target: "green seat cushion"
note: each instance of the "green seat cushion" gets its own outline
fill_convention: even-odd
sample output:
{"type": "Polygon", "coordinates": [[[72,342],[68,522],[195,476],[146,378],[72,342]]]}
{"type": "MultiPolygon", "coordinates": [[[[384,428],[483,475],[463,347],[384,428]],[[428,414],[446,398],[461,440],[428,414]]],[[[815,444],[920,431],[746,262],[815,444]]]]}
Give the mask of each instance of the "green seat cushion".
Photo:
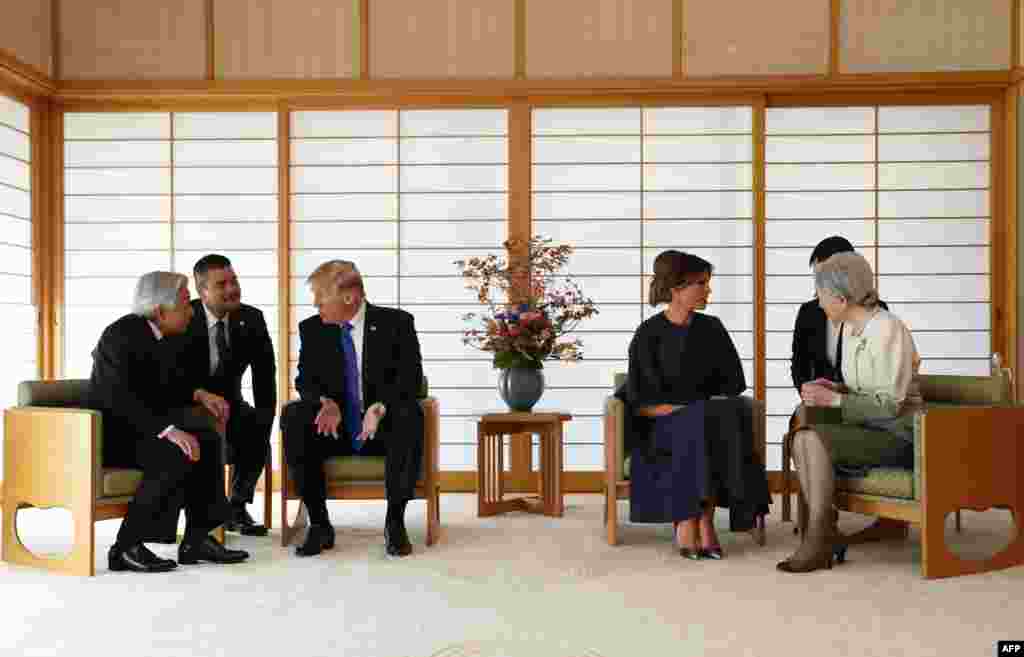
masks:
{"type": "Polygon", "coordinates": [[[385,456],[340,456],[329,458],[325,463],[325,471],[328,481],[385,481],[385,456]]]}
{"type": "Polygon", "coordinates": [[[99,493],[99,497],[117,497],[134,495],[143,475],[142,470],[125,468],[104,468],[102,472],[102,482],[99,493]]]}
{"type": "Polygon", "coordinates": [[[851,477],[837,476],[836,481],[836,487],[839,491],[914,500],[914,472],[909,469],[889,467],[872,468],[864,477],[851,477]]]}

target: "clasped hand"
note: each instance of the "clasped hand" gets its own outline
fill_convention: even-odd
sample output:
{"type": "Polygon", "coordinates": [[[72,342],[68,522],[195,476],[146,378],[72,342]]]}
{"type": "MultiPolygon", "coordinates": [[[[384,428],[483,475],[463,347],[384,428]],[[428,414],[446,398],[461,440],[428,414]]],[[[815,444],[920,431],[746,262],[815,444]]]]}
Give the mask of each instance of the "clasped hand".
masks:
{"type": "Polygon", "coordinates": [[[843,392],[844,388],[842,385],[824,378],[819,378],[813,381],[804,383],[801,387],[800,394],[802,402],[808,406],[830,406],[836,397],[843,392]]]}
{"type": "MultiPolygon", "coordinates": [[[[341,409],[335,401],[326,397],[320,397],[321,407],[314,421],[318,434],[330,436],[334,438],[338,438],[338,429],[342,422],[342,416],[341,409]]],[[[368,409],[363,418],[362,429],[356,439],[361,442],[373,437],[377,431],[380,421],[384,414],[384,406],[376,402],[368,409]]]]}
{"type": "Polygon", "coordinates": [[[224,398],[220,396],[202,389],[197,389],[194,394],[194,401],[199,403],[211,414],[218,425],[226,425],[230,415],[230,405],[224,398]]]}

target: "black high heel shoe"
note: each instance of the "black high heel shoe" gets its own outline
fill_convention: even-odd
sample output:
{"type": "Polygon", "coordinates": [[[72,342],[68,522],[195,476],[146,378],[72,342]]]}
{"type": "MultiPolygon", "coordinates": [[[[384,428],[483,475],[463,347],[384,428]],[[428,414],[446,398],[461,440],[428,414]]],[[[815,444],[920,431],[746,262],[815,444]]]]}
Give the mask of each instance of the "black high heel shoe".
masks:
{"type": "Polygon", "coordinates": [[[833,548],[833,553],[834,561],[837,565],[846,562],[846,555],[848,546],[845,544],[840,545],[835,545],[833,548]]]}

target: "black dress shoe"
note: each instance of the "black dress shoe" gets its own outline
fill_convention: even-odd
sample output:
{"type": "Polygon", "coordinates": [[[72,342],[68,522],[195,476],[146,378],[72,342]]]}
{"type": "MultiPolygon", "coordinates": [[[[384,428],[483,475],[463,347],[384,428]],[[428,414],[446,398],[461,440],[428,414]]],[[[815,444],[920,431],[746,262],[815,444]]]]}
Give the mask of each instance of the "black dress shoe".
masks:
{"type": "Polygon", "coordinates": [[[412,553],[412,546],[410,542],[403,521],[393,521],[385,524],[385,542],[386,554],[390,556],[401,557],[407,556],[412,553]]]}
{"type": "Polygon", "coordinates": [[[335,533],[333,527],[329,525],[310,524],[304,543],[296,548],[296,555],[301,556],[314,556],[325,550],[332,549],[335,544],[335,533]]]}
{"type": "Polygon", "coordinates": [[[249,553],[243,550],[232,550],[225,547],[211,536],[207,535],[199,542],[182,542],[179,548],[179,563],[189,565],[204,561],[221,564],[239,563],[249,558],[249,553]]]}
{"type": "Polygon", "coordinates": [[[247,510],[244,504],[236,504],[232,503],[232,516],[225,524],[225,530],[233,532],[237,532],[247,536],[266,536],[269,532],[264,525],[256,523],[247,510]]]}
{"type": "Polygon", "coordinates": [[[156,572],[166,572],[176,568],[177,564],[174,560],[159,558],[141,543],[127,549],[123,549],[116,545],[112,546],[108,553],[108,566],[111,571],[127,571],[151,573],[156,572]]]}

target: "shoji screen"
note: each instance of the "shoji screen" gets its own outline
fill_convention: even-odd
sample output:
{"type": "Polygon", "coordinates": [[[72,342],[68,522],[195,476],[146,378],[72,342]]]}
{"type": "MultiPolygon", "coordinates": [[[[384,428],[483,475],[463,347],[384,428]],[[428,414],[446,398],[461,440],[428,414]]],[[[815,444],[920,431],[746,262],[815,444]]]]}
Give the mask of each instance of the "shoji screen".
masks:
{"type": "Polygon", "coordinates": [[[376,304],[399,306],[414,314],[432,395],[438,398],[442,408],[441,467],[447,470],[475,469],[475,420],[481,411],[499,407],[489,355],[462,346],[460,314],[476,309],[472,293],[465,290],[452,261],[465,256],[501,251],[507,213],[507,119],[505,110],[393,111],[304,111],[292,113],[292,376],[298,357],[297,323],[316,312],[305,279],[319,263],[336,258],[355,260],[363,274],[369,299],[376,304]]]}
{"type": "MultiPolygon", "coordinates": [[[[242,283],[242,300],[264,310],[272,338],[277,339],[277,178],[276,113],[105,113],[65,115],[65,208],[66,238],[65,377],[88,377],[91,370],[91,351],[105,326],[130,310],[135,280],[147,270],[168,269],[190,275],[196,260],[206,253],[219,252],[231,258],[242,283]]],[[[197,296],[193,281],[189,290],[197,296]]]]}
{"type": "Polygon", "coordinates": [[[479,310],[473,291],[468,290],[452,261],[492,253],[503,255],[506,236],[508,166],[507,110],[484,110],[402,111],[399,116],[399,265],[398,294],[400,307],[414,313],[423,351],[424,365],[433,393],[441,402],[441,468],[449,470],[476,470],[476,420],[482,412],[505,409],[496,392],[497,374],[491,366],[491,355],[462,345],[462,314],[479,310]]]}
{"type": "Polygon", "coordinates": [[[670,247],[699,254],[715,264],[712,302],[707,311],[722,318],[738,346],[752,387],[753,342],[751,108],[622,108],[618,109],[540,109],[533,112],[533,232],[577,247],[567,268],[598,305],[601,314],[584,325],[580,335],[585,344],[585,361],[574,364],[551,363],[545,367],[548,385],[544,403],[573,410],[575,420],[567,426],[566,469],[599,470],[603,465],[601,418],[603,400],[611,389],[613,372],[627,370],[627,350],[632,333],[643,319],[658,311],[645,305],[654,256],[670,247]]]}
{"type": "MultiPolygon", "coordinates": [[[[813,281],[808,268],[809,254],[820,239],[835,234],[845,236],[871,262],[878,279],[880,295],[909,326],[923,360],[923,373],[985,373],[990,348],[989,223],[989,107],[910,107],[772,108],[766,116],[766,266],[768,441],[778,442],[786,429],[788,418],[799,399],[790,377],[791,333],[799,304],[814,297],[813,281]]],[[[779,465],[779,445],[770,446],[769,469],[779,465]]]]}
{"type": "MultiPolygon", "coordinates": [[[[38,378],[36,333],[37,321],[32,292],[32,249],[31,174],[30,169],[31,153],[30,108],[16,101],[0,95],[0,308],[5,318],[0,336],[4,344],[4,366],[0,372],[0,409],[15,405],[17,400],[17,385],[21,380],[38,378]]],[[[0,426],[0,443],[3,437],[3,430],[0,426]]]]}
{"type": "Polygon", "coordinates": [[[65,241],[64,378],[89,378],[92,364],[91,353],[103,329],[115,319],[130,311],[135,282],[142,272],[171,268],[171,114],[163,113],[65,114],[65,241]]]}
{"type": "Polygon", "coordinates": [[[990,106],[938,106],[934,107],[879,107],[878,112],[878,279],[880,295],[910,327],[923,360],[922,373],[987,375],[991,351],[990,320],[990,106]]]}
{"type": "MultiPolygon", "coordinates": [[[[277,309],[278,287],[277,240],[278,227],[277,114],[272,113],[174,113],[173,118],[173,267],[192,278],[192,269],[197,260],[208,253],[220,253],[231,260],[241,285],[243,301],[263,311],[271,337],[277,350],[277,309]]],[[[251,371],[243,379],[244,394],[251,402],[251,371]]],[[[198,295],[193,279],[191,289],[194,298],[198,295]]]]}

